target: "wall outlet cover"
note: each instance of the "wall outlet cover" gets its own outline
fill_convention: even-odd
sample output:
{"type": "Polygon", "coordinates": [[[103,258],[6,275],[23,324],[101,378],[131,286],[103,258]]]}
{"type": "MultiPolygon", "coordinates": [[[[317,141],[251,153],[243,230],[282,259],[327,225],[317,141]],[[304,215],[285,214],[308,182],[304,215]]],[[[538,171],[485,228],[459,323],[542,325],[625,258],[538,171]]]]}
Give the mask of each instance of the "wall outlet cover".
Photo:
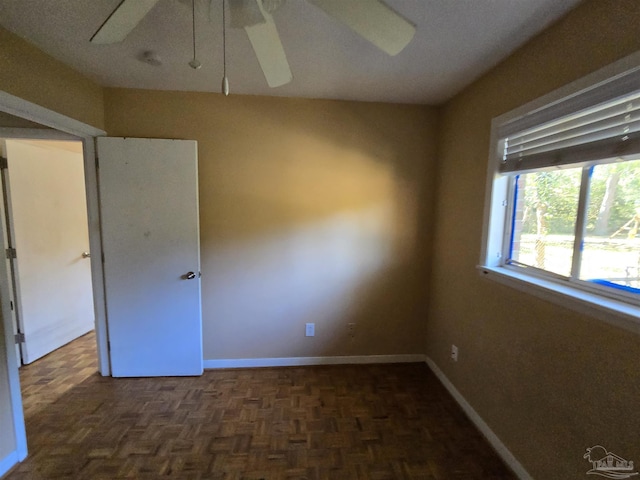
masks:
{"type": "Polygon", "coordinates": [[[315,334],[315,324],[313,323],[306,323],[305,334],[305,336],[310,337],[314,336],[315,334]]]}

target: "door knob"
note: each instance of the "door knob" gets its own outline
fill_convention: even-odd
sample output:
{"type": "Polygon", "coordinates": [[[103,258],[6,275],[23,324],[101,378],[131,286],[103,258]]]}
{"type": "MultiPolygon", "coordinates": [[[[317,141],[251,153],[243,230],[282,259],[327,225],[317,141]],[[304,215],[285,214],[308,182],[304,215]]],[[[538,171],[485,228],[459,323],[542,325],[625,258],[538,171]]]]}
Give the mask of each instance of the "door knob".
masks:
{"type": "Polygon", "coordinates": [[[90,258],[90,252],[89,252],[86,251],[82,253],[82,258],[90,258]]]}
{"type": "Polygon", "coordinates": [[[190,271],[186,275],[185,273],[185,278],[188,279],[193,279],[197,276],[196,275],[195,273],[190,271]]]}

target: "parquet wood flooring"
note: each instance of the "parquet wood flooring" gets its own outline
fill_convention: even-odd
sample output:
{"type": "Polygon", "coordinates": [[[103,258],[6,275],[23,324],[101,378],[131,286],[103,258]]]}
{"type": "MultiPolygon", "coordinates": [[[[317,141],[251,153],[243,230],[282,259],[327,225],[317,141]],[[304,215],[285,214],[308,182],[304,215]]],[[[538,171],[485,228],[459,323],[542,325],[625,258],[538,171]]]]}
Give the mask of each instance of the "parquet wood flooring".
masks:
{"type": "Polygon", "coordinates": [[[40,409],[45,408],[54,402],[66,392],[89,377],[97,372],[97,360],[95,332],[93,331],[52,352],[46,356],[30,364],[20,368],[20,378],[24,413],[27,419],[36,414],[40,409]]]}
{"type": "MultiPolygon", "coordinates": [[[[30,456],[7,476],[7,480],[40,479],[157,479],[161,478],[215,480],[397,480],[515,479],[435,377],[424,364],[324,366],[205,371],[203,377],[138,379],[102,378],[80,353],[78,375],[72,373],[74,361],[61,352],[30,366],[22,373],[25,396],[27,431],[30,456]],[[68,387],[74,377],[78,383],[68,387]]],[[[94,341],[89,336],[78,342],[94,341]]]]}

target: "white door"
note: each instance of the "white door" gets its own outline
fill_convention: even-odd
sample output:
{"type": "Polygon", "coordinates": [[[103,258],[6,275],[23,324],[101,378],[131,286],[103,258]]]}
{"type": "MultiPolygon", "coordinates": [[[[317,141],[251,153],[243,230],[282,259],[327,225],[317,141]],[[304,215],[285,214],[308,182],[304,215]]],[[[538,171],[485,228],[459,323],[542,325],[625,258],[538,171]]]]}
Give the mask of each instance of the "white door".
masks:
{"type": "Polygon", "coordinates": [[[87,256],[89,252],[89,242],[82,142],[42,140],[8,139],[6,143],[8,174],[8,183],[5,187],[11,222],[11,245],[16,249],[17,257],[14,261],[15,288],[14,301],[20,329],[25,338],[22,347],[22,362],[28,364],[95,328],[90,261],[87,256]]]}
{"type": "Polygon", "coordinates": [[[196,141],[123,138],[97,138],[97,146],[107,317],[112,375],[117,377],[199,375],[203,370],[200,288],[199,225],[197,175],[197,145],[196,141]]]}

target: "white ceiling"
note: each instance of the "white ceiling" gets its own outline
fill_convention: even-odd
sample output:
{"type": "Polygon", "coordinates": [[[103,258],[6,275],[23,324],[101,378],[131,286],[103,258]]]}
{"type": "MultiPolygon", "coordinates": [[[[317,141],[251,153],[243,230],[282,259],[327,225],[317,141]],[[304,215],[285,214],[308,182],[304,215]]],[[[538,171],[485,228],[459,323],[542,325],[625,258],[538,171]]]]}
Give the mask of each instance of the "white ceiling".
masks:
{"type": "MultiPolygon", "coordinates": [[[[244,30],[227,29],[227,71],[232,94],[246,94],[423,104],[440,104],[469,84],[525,42],[577,4],[581,0],[386,0],[387,4],[417,25],[417,33],[407,48],[395,57],[388,56],[305,0],[287,0],[274,16],[294,77],[290,84],[273,89],[268,88],[244,30]]],[[[36,45],[44,51],[105,86],[169,90],[220,91],[222,72],[221,1],[197,0],[197,55],[203,66],[199,71],[187,66],[192,57],[191,30],[191,2],[187,0],[161,0],[124,42],[114,45],[92,45],[88,40],[121,0],[0,0],[0,24],[36,45]],[[146,50],[155,50],[164,63],[160,67],[154,67],[137,59],[146,50]]]]}

